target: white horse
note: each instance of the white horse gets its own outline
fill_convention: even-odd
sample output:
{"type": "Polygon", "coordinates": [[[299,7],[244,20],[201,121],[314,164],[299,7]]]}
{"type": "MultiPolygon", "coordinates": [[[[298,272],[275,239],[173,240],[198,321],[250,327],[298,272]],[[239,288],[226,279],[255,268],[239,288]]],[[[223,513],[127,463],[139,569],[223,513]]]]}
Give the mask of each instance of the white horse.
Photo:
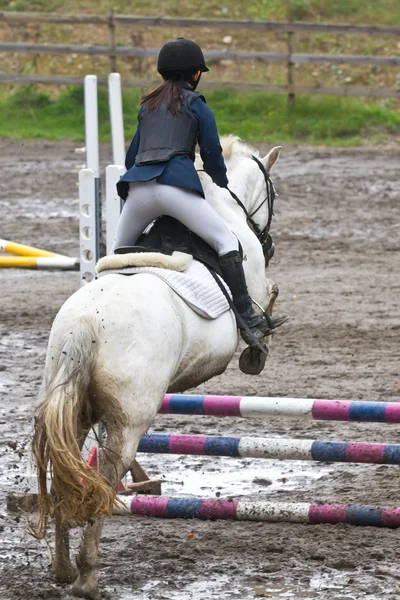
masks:
{"type": "MultiPolygon", "coordinates": [[[[110,274],[84,286],[71,296],[61,308],[51,330],[45,368],[45,397],[38,408],[33,446],[38,469],[39,495],[39,523],[33,531],[37,537],[45,537],[48,516],[55,516],[56,534],[56,552],[53,566],[59,582],[75,581],[72,592],[77,596],[94,599],[99,597],[95,571],[100,536],[105,516],[110,514],[115,503],[118,483],[133,463],[139,442],[153,421],[167,392],[182,392],[222,373],[227,367],[237,347],[238,333],[235,318],[230,310],[214,320],[204,319],[196,313],[160,279],[150,274],[130,276],[110,274]],[[91,427],[98,422],[105,423],[107,438],[100,472],[88,468],[81,455],[83,442],[91,427]],[[85,526],[76,560],[77,570],[72,566],[69,555],[69,526],[85,526]],[[50,469],[52,476],[52,493],[48,495],[46,476],[50,469]]],[[[244,265],[250,294],[261,306],[271,311],[278,290],[265,276],[263,251],[258,239],[248,225],[243,211],[226,191],[215,186],[207,175],[201,174],[206,198],[240,240],[247,258],[244,265]]],[[[279,157],[280,146],[263,157],[234,136],[222,139],[230,186],[251,214],[266,196],[264,176],[251,155],[256,154],[268,172],[279,157]]],[[[268,222],[268,208],[266,202],[254,218],[262,228],[268,222]]]]}

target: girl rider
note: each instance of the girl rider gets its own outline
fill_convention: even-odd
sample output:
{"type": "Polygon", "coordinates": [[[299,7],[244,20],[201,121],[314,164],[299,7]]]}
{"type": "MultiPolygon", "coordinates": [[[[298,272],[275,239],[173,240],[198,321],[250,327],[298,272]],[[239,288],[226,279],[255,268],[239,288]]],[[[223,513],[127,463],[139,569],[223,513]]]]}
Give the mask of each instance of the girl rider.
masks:
{"type": "Polygon", "coordinates": [[[158,88],[142,97],[137,129],[126,156],[126,172],[117,185],[119,195],[126,200],[118,224],[114,251],[121,247],[134,245],[147,226],[158,217],[165,215],[175,218],[204,240],[218,253],[223,277],[231,290],[235,306],[245,323],[258,339],[274,332],[275,328],[287,320],[286,316],[272,318],[268,320],[255,312],[247,289],[238,240],[204,198],[204,192],[194,165],[196,141],[198,143],[205,170],[217,186],[227,188],[228,180],[214,116],[203,97],[194,91],[200,81],[201,73],[208,71],[202,51],[195,42],[182,38],[164,44],[158,56],[158,70],[164,81],[158,88]]]}

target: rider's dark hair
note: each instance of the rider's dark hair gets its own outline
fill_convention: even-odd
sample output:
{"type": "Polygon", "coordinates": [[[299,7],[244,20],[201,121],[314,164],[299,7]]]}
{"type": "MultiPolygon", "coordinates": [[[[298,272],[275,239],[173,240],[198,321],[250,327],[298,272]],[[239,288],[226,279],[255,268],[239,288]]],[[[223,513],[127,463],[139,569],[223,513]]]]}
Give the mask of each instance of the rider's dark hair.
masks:
{"type": "Polygon", "coordinates": [[[184,92],[183,88],[178,85],[178,82],[191,81],[193,76],[192,72],[188,73],[173,73],[166,75],[166,80],[158,87],[154,90],[142,96],[140,102],[140,106],[144,106],[149,111],[158,110],[163,102],[165,101],[167,110],[168,110],[175,114],[179,114],[182,100],[184,92]]]}

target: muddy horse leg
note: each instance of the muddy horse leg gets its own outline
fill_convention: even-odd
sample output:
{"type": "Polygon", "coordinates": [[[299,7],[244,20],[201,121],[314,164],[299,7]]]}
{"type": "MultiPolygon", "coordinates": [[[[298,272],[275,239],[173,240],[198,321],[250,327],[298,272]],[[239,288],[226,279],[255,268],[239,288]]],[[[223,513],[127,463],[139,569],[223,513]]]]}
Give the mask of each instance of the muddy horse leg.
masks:
{"type": "Polygon", "coordinates": [[[75,579],[77,575],[77,569],[72,564],[70,558],[69,535],[69,529],[68,525],[62,522],[60,511],[56,509],[55,518],[55,556],[53,560],[52,566],[55,573],[55,578],[58,583],[72,583],[75,579]]]}
{"type": "MultiPolygon", "coordinates": [[[[56,509],[55,514],[55,555],[52,563],[52,567],[54,571],[56,581],[59,583],[72,583],[76,578],[78,574],[77,568],[72,563],[70,559],[70,550],[69,527],[67,524],[62,522],[61,514],[60,511],[56,509]]],[[[89,431],[89,427],[82,428],[79,438],[79,445],[81,450],[82,450],[85,439],[89,431]]]]}
{"type": "MultiPolygon", "coordinates": [[[[85,526],[82,536],[76,561],[78,569],[78,576],[73,586],[73,592],[75,596],[96,600],[100,598],[95,569],[97,565],[99,541],[106,516],[99,516],[94,518],[85,526]]],[[[119,482],[129,469],[134,459],[138,443],[143,433],[139,436],[136,430],[129,429],[122,432],[107,431],[108,437],[100,467],[100,473],[108,480],[115,490],[117,490],[119,482]]]]}

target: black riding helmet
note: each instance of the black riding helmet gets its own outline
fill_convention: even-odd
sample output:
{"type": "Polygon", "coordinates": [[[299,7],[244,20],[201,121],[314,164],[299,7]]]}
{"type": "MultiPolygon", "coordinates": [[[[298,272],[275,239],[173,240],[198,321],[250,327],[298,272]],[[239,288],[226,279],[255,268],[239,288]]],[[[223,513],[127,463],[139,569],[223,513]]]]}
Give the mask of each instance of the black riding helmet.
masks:
{"type": "Polygon", "coordinates": [[[204,73],[210,70],[206,67],[204,56],[200,46],[193,41],[180,37],[175,40],[167,42],[161,49],[158,58],[157,68],[159,73],[167,78],[169,74],[184,73],[189,73],[199,70],[204,73]]]}

